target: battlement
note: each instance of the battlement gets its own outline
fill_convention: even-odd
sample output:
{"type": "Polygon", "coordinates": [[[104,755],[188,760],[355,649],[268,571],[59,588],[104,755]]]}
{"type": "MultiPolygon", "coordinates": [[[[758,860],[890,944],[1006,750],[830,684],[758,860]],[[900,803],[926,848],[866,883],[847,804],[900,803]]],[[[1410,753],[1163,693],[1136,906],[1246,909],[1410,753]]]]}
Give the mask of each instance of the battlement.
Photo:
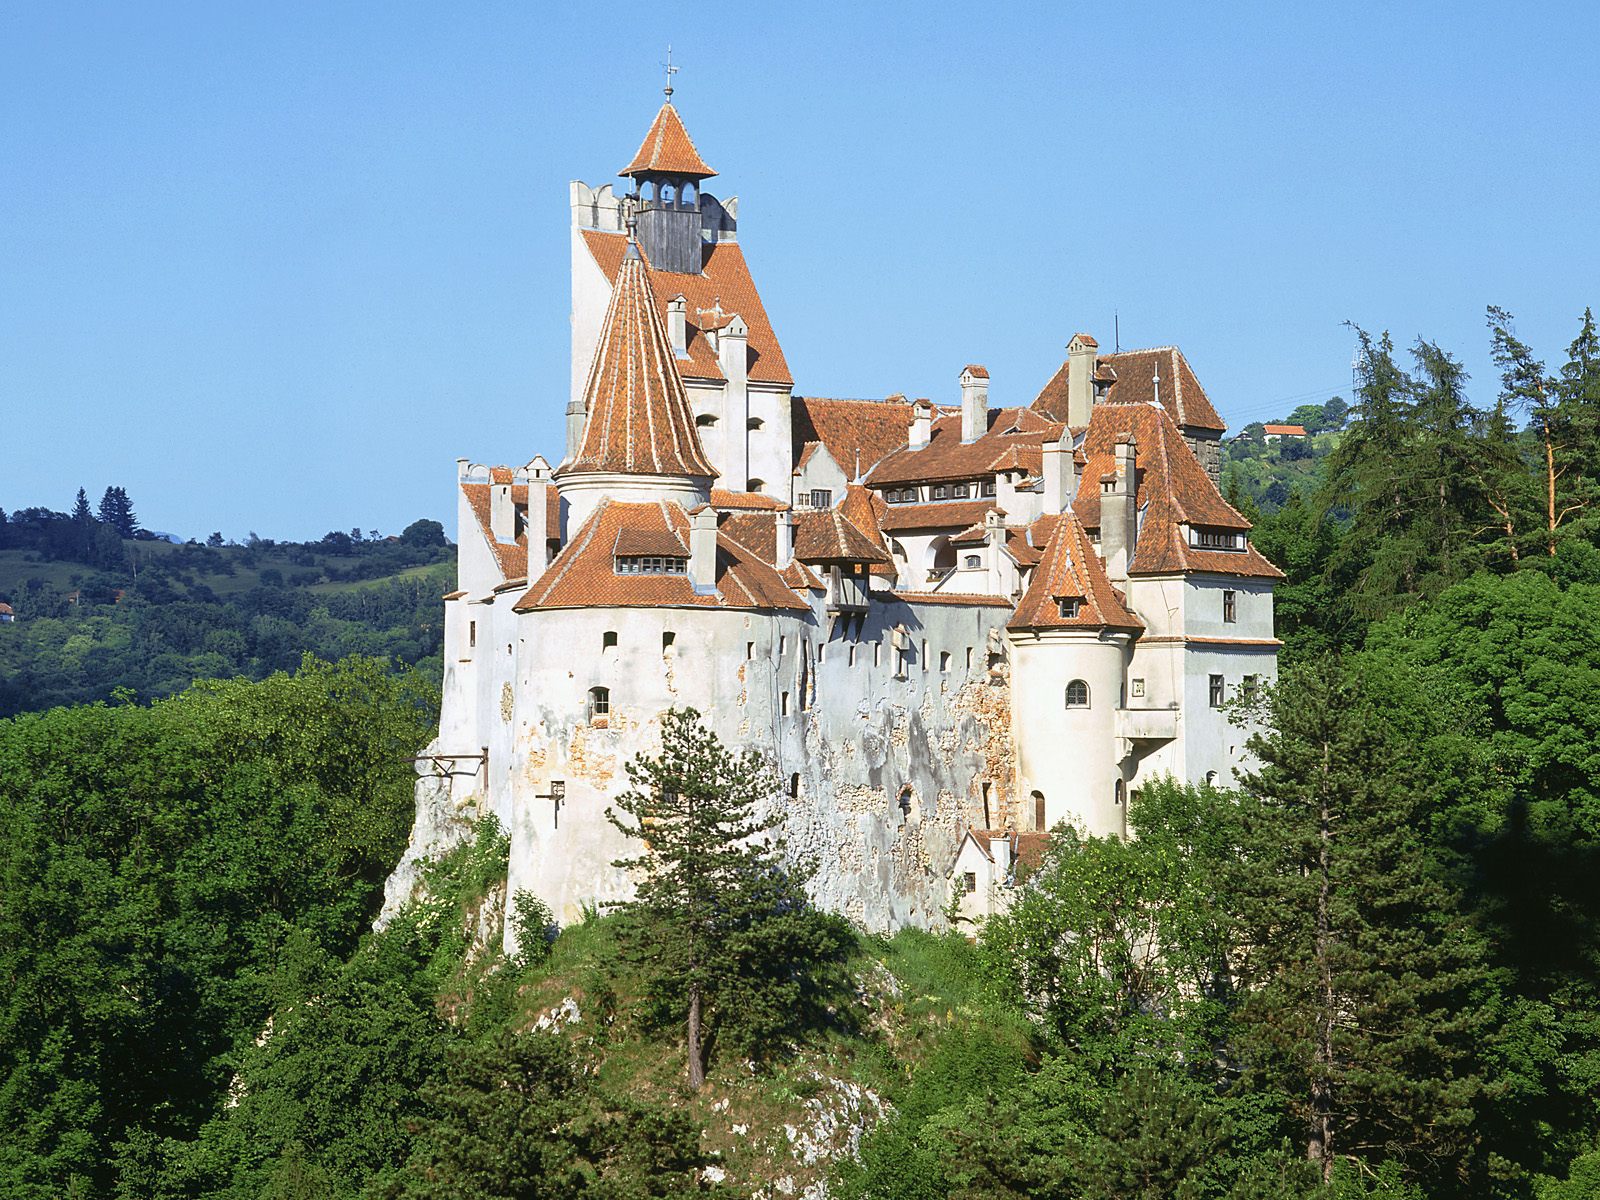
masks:
{"type": "MultiPolygon", "coordinates": [[[[614,233],[626,233],[629,216],[637,218],[643,207],[639,198],[632,195],[617,195],[611,183],[593,187],[574,179],[569,186],[572,229],[614,233]]],[[[733,242],[737,240],[738,197],[723,200],[703,191],[697,197],[702,241],[711,242],[733,242]]]]}

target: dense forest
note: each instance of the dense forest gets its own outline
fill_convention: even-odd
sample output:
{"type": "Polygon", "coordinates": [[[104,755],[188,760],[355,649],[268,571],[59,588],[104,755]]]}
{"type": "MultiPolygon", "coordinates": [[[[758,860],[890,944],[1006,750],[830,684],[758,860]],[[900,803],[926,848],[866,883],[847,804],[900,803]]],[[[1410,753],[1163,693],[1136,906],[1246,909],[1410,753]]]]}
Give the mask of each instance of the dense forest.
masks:
{"type": "Polygon", "coordinates": [[[442,635],[439,598],[454,587],[453,551],[438,522],[420,519],[395,538],[372,531],[333,531],[314,543],[288,543],[251,536],[244,545],[226,543],[219,532],[200,543],[172,544],[141,529],[126,489],[110,486],[94,510],[82,488],[70,513],[35,507],[0,514],[0,599],[14,609],[15,621],[0,627],[0,716],[110,698],[123,691],[145,700],[176,695],[197,678],[258,678],[294,667],[306,651],[331,660],[354,654],[386,657],[437,674],[442,635]]]}
{"type": "Polygon", "coordinates": [[[1359,334],[1364,363],[1346,422],[1310,477],[1269,506],[1232,487],[1287,579],[1278,593],[1283,676],[1257,699],[1256,769],[1224,790],[1171,784],[1140,790],[1128,842],[1062,828],[1003,916],[947,935],[870,936],[806,905],[803,875],[757,816],[762,765],[708,737],[689,713],[673,717],[659,758],[635,763],[613,819],[637,840],[638,901],[558,930],[529,896],[505,894],[507,837],[491,823],[428,869],[425,893],[379,931],[371,925],[411,816],[411,756],[431,735],[433,687],[421,674],[372,659],[303,663],[294,675],[199,684],[170,699],[61,707],[0,722],[0,961],[8,983],[0,1023],[0,1194],[22,1197],[638,1197],[794,1195],[876,1198],[1314,1198],[1577,1200],[1600,1193],[1600,579],[1600,340],[1590,317],[1554,370],[1516,339],[1508,314],[1490,311],[1490,335],[1502,376],[1492,403],[1471,404],[1460,364],[1438,346],[1359,334]]]}

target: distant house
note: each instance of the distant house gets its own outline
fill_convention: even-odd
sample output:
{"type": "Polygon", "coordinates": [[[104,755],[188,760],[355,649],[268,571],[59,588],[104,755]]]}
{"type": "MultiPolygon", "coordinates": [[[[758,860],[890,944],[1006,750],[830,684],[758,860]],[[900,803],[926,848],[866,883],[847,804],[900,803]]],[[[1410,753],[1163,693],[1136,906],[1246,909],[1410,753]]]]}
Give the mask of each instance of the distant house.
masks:
{"type": "Polygon", "coordinates": [[[10,605],[0,602],[0,623],[12,623],[15,619],[15,615],[14,611],[10,605]]]}
{"type": "Polygon", "coordinates": [[[1265,441],[1270,443],[1285,439],[1294,440],[1304,440],[1307,436],[1307,431],[1303,426],[1287,424],[1267,424],[1263,427],[1265,441]]]}
{"type": "Polygon", "coordinates": [[[1046,832],[1022,832],[975,829],[966,832],[959,847],[952,878],[959,918],[964,922],[976,924],[983,918],[1006,909],[1017,882],[1017,867],[1027,873],[1038,866],[1049,844],[1050,834],[1046,832]]]}

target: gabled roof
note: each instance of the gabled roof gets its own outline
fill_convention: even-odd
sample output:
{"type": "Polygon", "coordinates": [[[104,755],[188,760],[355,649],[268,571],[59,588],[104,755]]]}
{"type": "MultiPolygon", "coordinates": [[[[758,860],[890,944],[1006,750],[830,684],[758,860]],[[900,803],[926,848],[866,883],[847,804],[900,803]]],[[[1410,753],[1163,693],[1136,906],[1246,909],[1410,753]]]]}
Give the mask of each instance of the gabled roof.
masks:
{"type": "Polygon", "coordinates": [[[963,528],[982,521],[986,512],[995,506],[992,498],[957,501],[887,505],[880,518],[880,527],[885,533],[944,528],[963,528]]]}
{"type": "Polygon", "coordinates": [[[717,175],[700,156],[673,105],[668,100],[659,110],[637,153],[619,175],[629,177],[650,173],[682,175],[702,179],[717,175]]]}
{"type": "Polygon", "coordinates": [[[1100,529],[1101,479],[1115,474],[1114,448],[1118,442],[1134,437],[1137,476],[1136,501],[1140,515],[1134,556],[1129,568],[1131,574],[1166,574],[1183,571],[1199,571],[1252,577],[1281,578],[1283,574],[1252,546],[1243,551],[1203,550],[1187,546],[1180,524],[1245,533],[1251,524],[1224,500],[1165,409],[1152,404],[1109,403],[1096,406],[1082,446],[1086,458],[1072,510],[1087,529],[1100,529]]]}
{"type": "Polygon", "coordinates": [[[906,444],[913,406],[900,395],[883,400],[839,399],[794,396],[792,400],[791,417],[794,445],[821,442],[849,480],[857,478],[857,471],[864,475],[890,453],[906,444]]]}
{"type": "MultiPolygon", "coordinates": [[[[654,289],[657,306],[664,319],[667,303],[680,294],[686,299],[687,342],[685,356],[678,360],[680,373],[685,377],[718,380],[726,378],[706,331],[726,323],[726,315],[737,313],[747,325],[748,376],[751,381],[792,385],[792,377],[739,245],[734,242],[718,242],[705,245],[700,274],[687,274],[657,270],[646,263],[654,289]],[[724,317],[716,317],[719,307],[724,317]]],[[[585,230],[581,234],[592,257],[614,287],[627,244],[625,234],[585,230]]]]}
{"type": "Polygon", "coordinates": [[[851,563],[892,564],[892,557],[875,538],[856,526],[839,507],[822,510],[802,511],[796,514],[794,557],[809,563],[851,563]]]}
{"type": "Polygon", "coordinates": [[[912,450],[906,443],[906,427],[899,428],[899,446],[867,474],[865,481],[876,488],[900,483],[974,479],[1003,470],[1022,471],[1037,475],[1041,469],[1043,445],[1059,438],[1065,426],[1032,409],[1018,408],[989,409],[987,432],[972,442],[962,442],[962,420],[959,413],[936,412],[927,446],[912,450]]]}
{"type": "MultiPolygon", "coordinates": [[[[527,530],[520,531],[515,543],[500,543],[495,540],[491,526],[491,484],[477,483],[462,483],[460,485],[483,535],[495,556],[504,579],[520,578],[527,574],[527,530]]],[[[529,500],[528,491],[530,486],[543,486],[546,490],[545,541],[560,539],[560,512],[559,495],[554,484],[547,482],[535,485],[521,484],[511,486],[511,502],[520,517],[525,518],[529,500]]],[[[491,478],[497,481],[508,481],[512,476],[512,468],[495,467],[490,469],[491,478]]]]}
{"type": "MultiPolygon", "coordinates": [[[[1159,371],[1159,402],[1178,425],[1221,433],[1227,426],[1216,411],[1183,354],[1177,347],[1168,347],[1123,351],[1100,355],[1097,361],[1096,376],[1115,380],[1103,398],[1105,402],[1147,403],[1158,400],[1156,378],[1159,371]]],[[[1033,402],[1034,409],[1056,420],[1065,420],[1068,412],[1068,386],[1069,364],[1064,362],[1033,402]]]]}
{"type": "Polygon", "coordinates": [[[604,499],[551,565],[514,606],[516,611],[577,607],[698,607],[805,610],[806,606],[772,565],[719,529],[715,593],[700,593],[686,574],[618,574],[615,569],[615,547],[619,544],[668,544],[669,538],[686,547],[690,540],[690,518],[679,505],[667,502],[626,502],[604,499]]]}
{"type": "Polygon", "coordinates": [[[1035,536],[1047,529],[1044,556],[1030,575],[1028,586],[1007,627],[1015,629],[1040,629],[1045,628],[1143,630],[1143,622],[1131,614],[1105,574],[1105,568],[1081,523],[1072,513],[1043,518],[1035,524],[1035,536]],[[1059,610],[1058,599],[1077,599],[1080,603],[1076,617],[1062,617],[1059,610]]]}
{"type": "Polygon", "coordinates": [[[717,475],[702,449],[682,380],[642,257],[630,243],[622,258],[584,392],[587,416],[581,443],[575,455],[559,467],[560,476],[592,472],[708,478],[717,475]]]}
{"type": "Polygon", "coordinates": [[[1305,426],[1293,424],[1265,424],[1263,427],[1265,434],[1272,435],[1295,436],[1307,436],[1305,426]]]}

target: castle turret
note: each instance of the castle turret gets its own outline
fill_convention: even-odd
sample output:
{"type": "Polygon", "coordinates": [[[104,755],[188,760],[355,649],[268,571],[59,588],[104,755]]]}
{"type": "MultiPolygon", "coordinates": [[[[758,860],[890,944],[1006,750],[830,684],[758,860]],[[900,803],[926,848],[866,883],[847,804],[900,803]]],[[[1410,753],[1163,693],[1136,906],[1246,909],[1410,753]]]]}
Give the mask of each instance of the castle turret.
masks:
{"type": "Polygon", "coordinates": [[[637,234],[642,249],[655,270],[699,275],[702,267],[702,223],[699,188],[702,181],[717,174],[702,160],[669,98],[662,106],[635,157],[619,174],[633,179],[636,190],[637,234]]]}
{"type": "Polygon", "coordinates": [[[688,507],[706,501],[715,472],[701,445],[673,350],[636,242],[628,241],[582,398],[584,425],[580,443],[553,475],[564,498],[570,500],[569,521],[575,529],[603,495],[621,499],[674,499],[688,507]]]}

